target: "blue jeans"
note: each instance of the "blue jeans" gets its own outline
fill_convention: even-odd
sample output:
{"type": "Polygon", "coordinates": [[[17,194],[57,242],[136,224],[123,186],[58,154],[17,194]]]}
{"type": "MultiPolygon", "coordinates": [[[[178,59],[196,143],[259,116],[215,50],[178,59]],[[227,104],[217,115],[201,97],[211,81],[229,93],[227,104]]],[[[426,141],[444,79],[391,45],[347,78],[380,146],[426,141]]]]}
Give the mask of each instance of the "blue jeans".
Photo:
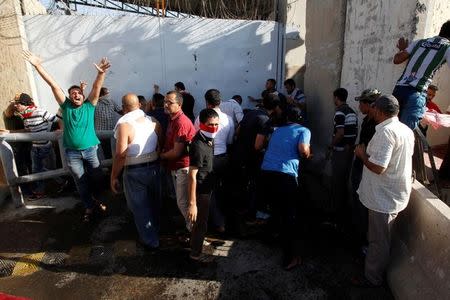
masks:
{"type": "Polygon", "coordinates": [[[100,181],[101,177],[100,164],[97,155],[97,146],[93,146],[83,150],[65,149],[66,161],[70,172],[74,180],[82,200],[86,209],[93,209],[93,200],[92,196],[97,193],[100,186],[101,186],[100,181]]]}
{"type": "Polygon", "coordinates": [[[400,105],[399,120],[413,130],[417,126],[425,111],[426,97],[426,92],[416,90],[414,87],[408,86],[395,86],[393,94],[397,99],[400,105]]]}
{"type": "Polygon", "coordinates": [[[123,174],[123,182],[125,195],[129,209],[132,211],[139,236],[143,243],[151,247],[159,247],[159,241],[160,214],[161,198],[160,166],[158,161],[152,164],[143,166],[125,167],[123,174]]]}
{"type": "MultiPolygon", "coordinates": [[[[46,171],[50,169],[54,169],[54,165],[55,155],[53,150],[53,146],[50,142],[47,146],[32,146],[31,150],[32,170],[32,174],[46,171]]],[[[34,188],[34,192],[40,193],[44,192],[45,185],[43,181],[37,181],[34,188]]]]}

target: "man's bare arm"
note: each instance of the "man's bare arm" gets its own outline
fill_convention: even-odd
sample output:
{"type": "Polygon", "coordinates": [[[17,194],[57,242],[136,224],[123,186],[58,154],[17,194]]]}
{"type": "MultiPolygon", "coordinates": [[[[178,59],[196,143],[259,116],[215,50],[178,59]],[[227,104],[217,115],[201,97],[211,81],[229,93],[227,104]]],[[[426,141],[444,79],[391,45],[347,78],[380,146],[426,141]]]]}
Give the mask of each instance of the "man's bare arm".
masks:
{"type": "Polygon", "coordinates": [[[332,146],[334,146],[340,142],[344,137],[344,128],[338,128],[332,140],[332,146]]]}
{"type": "Polygon", "coordinates": [[[160,155],[161,159],[171,160],[175,160],[181,157],[184,152],[185,148],[185,143],[179,142],[175,142],[174,145],[174,147],[170,150],[166,152],[165,152],[160,155]]]}
{"type": "Polygon", "coordinates": [[[60,87],[57,83],[51,76],[43,67],[41,58],[40,58],[29,51],[24,50],[23,52],[23,56],[29,63],[33,65],[38,73],[41,77],[51,88],[54,96],[59,105],[60,104],[64,103],[66,97],[65,97],[64,93],[60,87]]]}
{"type": "Polygon", "coordinates": [[[98,64],[94,64],[98,72],[95,80],[93,84],[92,89],[88,97],[88,98],[92,105],[96,106],[98,102],[101,87],[103,86],[104,81],[106,73],[106,72],[110,67],[111,66],[109,62],[105,56],[98,64]]]}
{"type": "Polygon", "coordinates": [[[188,211],[188,217],[189,221],[194,222],[196,221],[197,215],[196,194],[196,188],[197,184],[196,177],[198,172],[198,168],[193,166],[192,165],[189,169],[188,180],[188,202],[189,206],[188,211]]]}
{"type": "Polygon", "coordinates": [[[369,157],[366,152],[365,148],[366,147],[362,144],[356,146],[355,151],[355,155],[362,160],[365,166],[371,171],[378,175],[383,173],[386,169],[386,168],[373,163],[369,161],[369,157]]]}
{"type": "Polygon", "coordinates": [[[407,60],[408,60],[409,56],[410,56],[408,52],[406,50],[408,46],[409,43],[407,39],[403,38],[401,38],[398,40],[397,47],[399,51],[394,55],[393,63],[396,64],[400,64],[407,60]]]}
{"type": "Polygon", "coordinates": [[[299,143],[298,146],[298,150],[300,154],[301,157],[308,158],[310,157],[310,145],[308,144],[303,143],[299,143]]]}
{"type": "Polygon", "coordinates": [[[116,150],[114,158],[112,167],[110,184],[111,186],[111,190],[115,193],[117,193],[119,184],[118,177],[124,166],[127,152],[128,144],[128,140],[129,124],[123,123],[118,126],[116,146],[116,150]]]}
{"type": "Polygon", "coordinates": [[[256,151],[262,151],[267,145],[267,136],[266,136],[262,134],[257,134],[255,141],[254,147],[256,151]]]}

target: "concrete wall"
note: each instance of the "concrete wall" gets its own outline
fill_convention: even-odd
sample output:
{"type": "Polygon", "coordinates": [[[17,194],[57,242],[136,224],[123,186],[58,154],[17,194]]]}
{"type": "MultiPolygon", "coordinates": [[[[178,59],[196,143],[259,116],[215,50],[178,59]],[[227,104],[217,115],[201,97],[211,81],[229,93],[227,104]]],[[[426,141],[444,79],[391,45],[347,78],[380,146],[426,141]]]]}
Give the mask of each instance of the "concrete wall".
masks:
{"type": "Polygon", "coordinates": [[[305,59],[306,53],[305,41],[306,27],[306,0],[288,0],[287,5],[286,32],[286,42],[285,69],[286,71],[285,78],[293,78],[295,81],[298,87],[304,89],[305,59]]]}
{"type": "MultiPolygon", "coordinates": [[[[133,92],[151,97],[153,83],[160,84],[162,92],[172,89],[175,82],[183,81],[196,99],[196,113],[205,106],[203,95],[208,88],[218,88],[226,99],[235,94],[241,94],[246,102],[247,95],[259,96],[267,78],[276,78],[277,46],[278,40],[277,25],[273,22],[234,20],[220,20],[193,18],[185,19],[162,19],[138,16],[117,17],[99,16],[35,16],[24,17],[30,49],[43,57],[45,67],[55,78],[64,90],[83,79],[92,84],[96,69],[91,64],[103,56],[107,56],[113,65],[106,78],[105,86],[109,87],[114,99],[120,101],[121,96],[127,92],[133,92]]],[[[35,73],[39,99],[43,106],[56,111],[57,107],[50,90],[45,83],[35,73]]]]}
{"type": "Polygon", "coordinates": [[[353,98],[359,95],[365,88],[377,88],[383,93],[392,93],[395,83],[401,74],[405,64],[399,66],[392,63],[393,57],[397,50],[396,45],[399,38],[403,36],[411,40],[415,38],[419,20],[425,12],[417,10],[416,1],[398,1],[392,0],[386,1],[354,0],[347,0],[347,18],[345,32],[345,46],[343,62],[341,85],[349,91],[349,98],[348,103],[357,110],[358,103],[353,98]]]}
{"type": "Polygon", "coordinates": [[[388,271],[388,279],[391,290],[396,299],[447,299],[450,294],[450,208],[419,183],[415,181],[408,206],[398,217],[394,226],[393,245],[391,258],[392,262],[388,271]]]}
{"type": "MultiPolygon", "coordinates": [[[[430,2],[427,21],[425,25],[425,36],[433,36],[438,34],[443,23],[450,19],[450,1],[446,0],[435,0],[430,2]]],[[[436,74],[433,80],[433,84],[437,85],[439,88],[436,98],[434,100],[444,113],[450,104],[450,68],[445,64],[436,74]]],[[[435,130],[431,128],[428,131],[427,139],[431,145],[446,144],[448,137],[450,134],[450,128],[442,128],[435,130]]]]}
{"type": "Polygon", "coordinates": [[[334,0],[312,1],[306,1],[306,32],[305,36],[306,54],[306,66],[304,84],[305,94],[307,98],[308,108],[308,125],[312,131],[312,142],[314,152],[323,151],[326,145],[330,144],[332,135],[334,107],[332,94],[333,90],[340,86],[342,61],[344,46],[344,36],[346,8],[346,0],[334,0]]]}
{"type": "MultiPolygon", "coordinates": [[[[357,110],[357,102],[353,101],[354,97],[359,95],[361,91],[367,88],[377,88],[383,93],[392,93],[393,88],[406,63],[399,65],[393,65],[392,59],[397,50],[396,45],[398,38],[403,36],[411,40],[437,35],[442,24],[450,18],[450,2],[443,0],[413,1],[393,1],[347,0],[347,18],[345,32],[345,44],[342,73],[341,85],[349,90],[349,104],[357,110]]],[[[436,75],[433,82],[442,88],[436,99],[437,104],[445,110],[450,103],[450,71],[445,65],[436,75]]],[[[429,129],[429,142],[433,145],[446,143],[450,129],[442,129],[437,131],[429,129]]]]}
{"type": "Polygon", "coordinates": [[[38,1],[36,0],[22,0],[21,2],[23,15],[34,15],[43,14],[41,15],[47,14],[46,8],[38,1]]]}
{"type": "MultiPolygon", "coordinates": [[[[2,79],[0,82],[0,106],[1,112],[7,106],[9,101],[13,99],[16,93],[25,92],[34,95],[35,89],[30,67],[26,65],[22,57],[22,50],[27,48],[26,37],[22,19],[22,10],[28,13],[45,12],[45,8],[42,12],[42,6],[37,1],[31,0],[24,1],[24,7],[21,7],[20,1],[16,0],[5,0],[0,3],[0,76],[2,79]]],[[[0,118],[0,127],[4,127],[3,118],[0,118]]]]}

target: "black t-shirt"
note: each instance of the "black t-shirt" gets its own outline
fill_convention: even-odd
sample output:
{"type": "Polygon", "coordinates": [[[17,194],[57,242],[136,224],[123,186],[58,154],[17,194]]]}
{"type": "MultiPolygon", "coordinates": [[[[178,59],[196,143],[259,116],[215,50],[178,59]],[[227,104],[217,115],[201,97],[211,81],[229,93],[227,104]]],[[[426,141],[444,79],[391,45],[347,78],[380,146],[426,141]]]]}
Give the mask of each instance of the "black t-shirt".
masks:
{"type": "Polygon", "coordinates": [[[254,148],[256,138],[257,134],[262,134],[266,135],[268,128],[268,122],[270,122],[269,116],[265,110],[261,109],[255,109],[257,110],[252,110],[245,114],[242,120],[239,125],[239,134],[235,143],[235,150],[233,154],[235,160],[242,162],[257,161],[259,155],[254,148]]]}
{"type": "Polygon", "coordinates": [[[361,125],[361,130],[360,135],[359,144],[364,144],[367,148],[367,146],[369,142],[372,138],[375,133],[375,126],[377,125],[374,119],[370,119],[366,116],[363,120],[363,121],[361,125]]]}
{"type": "Polygon", "coordinates": [[[182,93],[183,102],[182,105],[182,110],[185,115],[192,121],[194,121],[194,115],[193,111],[195,103],[195,99],[194,98],[191,94],[187,93],[182,93]]]}
{"type": "Polygon", "coordinates": [[[212,141],[208,141],[200,132],[197,132],[192,141],[189,150],[190,166],[194,166],[198,168],[197,177],[197,194],[209,194],[213,188],[214,182],[214,178],[212,173],[213,167],[213,145],[212,141]]]}

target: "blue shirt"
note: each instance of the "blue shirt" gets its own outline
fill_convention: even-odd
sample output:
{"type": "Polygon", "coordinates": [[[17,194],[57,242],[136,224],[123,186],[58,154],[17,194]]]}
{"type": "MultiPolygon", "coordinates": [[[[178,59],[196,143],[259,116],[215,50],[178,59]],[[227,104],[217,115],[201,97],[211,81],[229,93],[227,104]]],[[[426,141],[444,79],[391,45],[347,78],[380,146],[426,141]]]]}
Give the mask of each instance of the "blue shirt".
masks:
{"type": "Polygon", "coordinates": [[[309,129],[298,124],[290,124],[288,125],[277,128],[272,135],[261,167],[261,170],[281,172],[296,177],[298,176],[299,162],[299,157],[298,144],[310,144],[311,134],[309,129]]]}

